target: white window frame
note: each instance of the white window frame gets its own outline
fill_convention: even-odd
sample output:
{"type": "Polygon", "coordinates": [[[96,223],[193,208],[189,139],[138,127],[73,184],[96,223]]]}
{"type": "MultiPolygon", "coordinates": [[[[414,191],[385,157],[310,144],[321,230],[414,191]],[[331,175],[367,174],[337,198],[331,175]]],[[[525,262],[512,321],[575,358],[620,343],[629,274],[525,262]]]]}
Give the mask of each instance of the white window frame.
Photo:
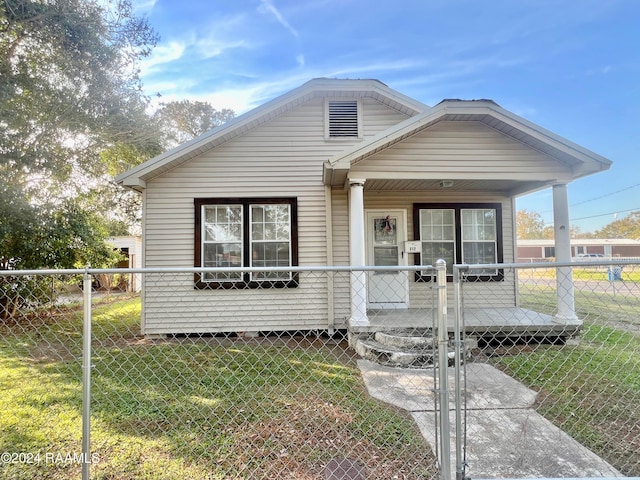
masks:
{"type": "MultiPolygon", "coordinates": [[[[240,245],[239,266],[242,266],[242,260],[244,257],[244,229],[242,223],[244,216],[244,208],[242,204],[233,204],[224,203],[220,204],[207,204],[201,206],[201,266],[206,267],[231,267],[231,262],[217,262],[213,265],[206,262],[206,245],[221,245],[233,243],[240,245]],[[207,227],[211,224],[206,221],[208,210],[213,208],[217,210],[220,208],[240,208],[240,234],[239,239],[235,239],[231,242],[229,239],[207,240],[207,227]]],[[[221,281],[242,281],[242,276],[240,272],[230,272],[228,273],[218,273],[217,275],[212,273],[206,273],[202,280],[207,282],[212,281],[220,282],[221,281]]]]}
{"type": "MultiPolygon", "coordinates": [[[[473,203],[418,203],[414,204],[414,238],[418,239],[423,243],[436,243],[439,239],[422,239],[422,212],[428,210],[454,210],[454,229],[455,233],[454,248],[454,263],[458,264],[463,263],[465,243],[473,242],[492,243],[494,253],[494,261],[489,263],[503,263],[503,247],[504,241],[502,229],[502,205],[498,203],[473,203]],[[490,210],[494,211],[493,238],[474,238],[484,236],[476,230],[470,238],[465,240],[465,228],[462,217],[464,211],[482,211],[490,210]]],[[[504,277],[504,271],[500,269],[491,269],[475,270],[471,269],[471,277],[483,281],[501,281],[504,277]]],[[[416,272],[416,281],[431,281],[433,277],[433,272],[416,272]]],[[[420,255],[416,255],[416,265],[429,265],[423,261],[423,251],[421,248],[420,255]]],[[[452,278],[452,267],[447,261],[447,276],[452,278]]],[[[480,225],[472,224],[477,230],[480,225]]]]}
{"type": "MultiPolygon", "coordinates": [[[[292,222],[291,217],[291,205],[286,204],[253,203],[249,205],[249,238],[248,243],[251,254],[250,259],[250,266],[255,267],[255,260],[253,256],[254,249],[254,245],[259,245],[283,243],[288,243],[287,267],[292,265],[292,249],[291,226],[292,222]],[[286,239],[276,237],[275,239],[262,239],[258,240],[254,238],[253,231],[253,226],[258,223],[253,221],[254,208],[268,208],[273,206],[286,206],[289,221],[288,224],[288,234],[286,239]]],[[[256,281],[272,281],[276,280],[285,281],[291,280],[292,276],[291,272],[275,272],[276,276],[264,276],[268,273],[251,272],[251,280],[256,281]]]]}

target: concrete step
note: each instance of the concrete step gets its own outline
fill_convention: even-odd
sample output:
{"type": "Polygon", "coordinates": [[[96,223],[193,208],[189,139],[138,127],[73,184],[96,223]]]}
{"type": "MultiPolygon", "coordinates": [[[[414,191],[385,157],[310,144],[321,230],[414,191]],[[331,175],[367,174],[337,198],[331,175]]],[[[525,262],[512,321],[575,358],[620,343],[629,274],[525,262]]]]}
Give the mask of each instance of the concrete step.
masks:
{"type": "Polygon", "coordinates": [[[436,344],[430,330],[407,329],[405,330],[397,330],[386,332],[375,332],[374,339],[381,344],[402,349],[417,349],[422,350],[434,348],[436,344]]]}
{"type": "MultiPolygon", "coordinates": [[[[357,354],[363,358],[383,365],[412,368],[426,368],[431,367],[438,362],[437,349],[437,343],[432,334],[432,329],[400,329],[391,331],[380,331],[372,333],[362,333],[352,337],[351,343],[357,354]]],[[[465,341],[465,358],[467,352],[474,347],[474,341],[465,341]]],[[[456,352],[448,351],[448,364],[452,365],[456,352]]]]}
{"type": "Polygon", "coordinates": [[[434,364],[434,353],[432,348],[427,349],[399,347],[386,345],[368,336],[360,336],[356,338],[354,346],[356,353],[365,359],[384,365],[400,367],[424,368],[434,364]]]}

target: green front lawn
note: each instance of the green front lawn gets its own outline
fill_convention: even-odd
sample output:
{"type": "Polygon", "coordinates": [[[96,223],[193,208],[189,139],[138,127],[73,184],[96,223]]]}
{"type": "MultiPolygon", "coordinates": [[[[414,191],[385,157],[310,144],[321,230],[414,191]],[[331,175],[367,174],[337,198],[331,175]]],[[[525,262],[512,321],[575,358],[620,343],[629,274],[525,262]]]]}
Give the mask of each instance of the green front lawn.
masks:
{"type": "MultiPolygon", "coordinates": [[[[95,309],[92,381],[92,479],[123,479],[322,478],[324,466],[333,458],[350,458],[365,466],[373,478],[390,478],[399,473],[404,478],[430,478],[435,476],[434,458],[411,418],[369,397],[351,356],[341,341],[298,336],[239,339],[204,338],[151,341],[138,337],[139,300],[135,298],[102,305],[95,309]]],[[[0,451],[41,456],[33,463],[8,462],[0,465],[0,478],[23,479],[58,479],[79,478],[81,465],[67,454],[81,454],[81,311],[71,311],[52,320],[33,319],[33,325],[25,329],[19,326],[2,327],[0,342],[0,385],[3,407],[0,411],[0,451]]]]}
{"type": "MultiPolygon", "coordinates": [[[[537,411],[628,476],[640,476],[640,333],[640,298],[589,291],[576,291],[576,307],[578,316],[584,320],[584,330],[578,341],[563,346],[543,345],[530,345],[505,349],[504,355],[492,357],[491,361],[512,376],[538,392],[537,411]]],[[[554,289],[531,288],[521,295],[522,307],[554,314],[556,298],[554,289]]]]}

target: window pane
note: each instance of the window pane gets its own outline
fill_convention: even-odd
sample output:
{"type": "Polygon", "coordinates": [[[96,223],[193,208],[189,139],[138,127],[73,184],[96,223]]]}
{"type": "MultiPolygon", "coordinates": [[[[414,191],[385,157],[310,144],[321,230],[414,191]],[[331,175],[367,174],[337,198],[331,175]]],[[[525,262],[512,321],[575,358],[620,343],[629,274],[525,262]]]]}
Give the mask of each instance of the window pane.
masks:
{"type": "Polygon", "coordinates": [[[242,210],[242,206],[233,206],[222,205],[218,206],[204,206],[205,215],[204,213],[204,241],[222,242],[241,241],[242,210]]]}
{"type": "Polygon", "coordinates": [[[494,226],[485,226],[482,231],[482,239],[485,240],[489,240],[493,241],[496,240],[496,231],[494,226]]]}
{"type": "MultiPolygon", "coordinates": [[[[290,236],[291,227],[290,208],[288,204],[278,205],[252,205],[251,210],[252,236],[251,241],[252,257],[251,266],[256,267],[285,267],[291,265],[290,236]]],[[[290,272],[259,272],[251,274],[253,280],[288,280],[292,277],[290,272]]]]}
{"type": "Polygon", "coordinates": [[[256,241],[265,240],[290,240],[290,210],[289,205],[257,205],[251,207],[252,239],[256,241]]]}
{"type": "Polygon", "coordinates": [[[383,247],[374,247],[374,266],[397,266],[399,261],[398,260],[398,246],[385,246],[383,247]]]}
{"type": "Polygon", "coordinates": [[[443,215],[443,224],[446,225],[453,225],[454,223],[454,210],[450,209],[448,209],[442,211],[443,215]]]}
{"type": "MultiPolygon", "coordinates": [[[[205,243],[203,250],[203,266],[211,268],[234,268],[241,267],[242,253],[242,248],[240,243],[205,243]]],[[[236,280],[241,279],[241,272],[231,272],[227,273],[206,273],[203,280],[229,280],[231,279],[236,280]]]]}
{"type": "Polygon", "coordinates": [[[241,225],[217,224],[207,224],[205,227],[205,241],[219,242],[240,241],[241,239],[241,225]]]}
{"type": "Polygon", "coordinates": [[[454,211],[451,209],[420,209],[421,240],[425,241],[432,240],[454,240],[454,211]]]}
{"type": "Polygon", "coordinates": [[[461,209],[462,225],[462,235],[463,241],[484,240],[496,240],[497,237],[495,220],[496,214],[494,209],[461,209]]]}
{"type": "MultiPolygon", "coordinates": [[[[256,242],[253,244],[252,257],[252,266],[257,268],[262,267],[285,267],[290,266],[290,247],[289,243],[283,242],[256,242]]],[[[266,279],[273,280],[288,280],[292,275],[288,272],[260,272],[252,274],[254,280],[266,279]]]]}
{"type": "Polygon", "coordinates": [[[496,214],[495,210],[491,209],[487,209],[485,210],[484,211],[484,220],[485,224],[495,224],[495,218],[496,214]]]}
{"type": "Polygon", "coordinates": [[[447,273],[452,275],[452,268],[455,258],[455,224],[454,226],[455,212],[453,209],[421,209],[419,217],[421,222],[420,227],[422,246],[421,264],[426,265],[434,265],[438,259],[444,259],[447,264],[447,273]]]}
{"type": "Polygon", "coordinates": [[[496,263],[496,254],[495,243],[491,242],[463,242],[463,262],[468,264],[489,263],[496,263]]]}
{"type": "MultiPolygon", "coordinates": [[[[463,263],[472,264],[491,264],[497,262],[496,251],[496,244],[493,242],[463,242],[463,263]]],[[[482,270],[473,270],[473,274],[485,274],[494,275],[497,271],[494,269],[484,269],[482,270]]]]}
{"type": "Polygon", "coordinates": [[[374,244],[393,245],[397,245],[397,218],[389,216],[379,218],[373,218],[374,244]]]}
{"type": "Polygon", "coordinates": [[[443,239],[449,240],[453,240],[454,238],[454,227],[452,226],[444,226],[442,230],[443,234],[442,235],[443,239]]]}
{"type": "Polygon", "coordinates": [[[443,259],[446,261],[447,271],[448,274],[452,274],[454,261],[455,249],[455,244],[452,242],[422,242],[422,252],[421,263],[424,265],[428,265],[435,266],[437,259],[443,259]]]}

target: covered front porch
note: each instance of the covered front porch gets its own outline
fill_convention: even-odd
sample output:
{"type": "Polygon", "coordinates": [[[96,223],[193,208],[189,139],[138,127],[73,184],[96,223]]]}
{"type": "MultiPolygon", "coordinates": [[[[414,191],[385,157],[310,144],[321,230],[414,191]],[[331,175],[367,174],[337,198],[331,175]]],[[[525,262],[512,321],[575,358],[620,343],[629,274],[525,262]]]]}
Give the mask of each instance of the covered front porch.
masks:
{"type": "MultiPolygon", "coordinates": [[[[365,141],[327,161],[324,166],[324,184],[339,196],[347,192],[349,263],[354,269],[383,266],[432,265],[439,259],[445,259],[449,265],[448,278],[452,278],[451,265],[499,264],[514,262],[516,248],[515,197],[546,188],[552,188],[556,262],[571,261],[569,213],[567,186],[574,179],[609,168],[608,160],[510,113],[490,101],[445,101],[425,113],[412,117],[386,132],[385,136],[365,141]]],[[[525,327],[533,331],[563,330],[580,326],[575,311],[573,279],[570,268],[559,266],[556,278],[557,310],[554,317],[518,309],[516,279],[501,277],[499,266],[477,274],[484,296],[478,294],[479,303],[468,307],[481,307],[465,311],[465,328],[509,329],[525,327]],[[510,310],[487,309],[486,301],[493,294],[512,298],[501,303],[510,310]]],[[[389,327],[383,321],[408,324],[429,321],[431,312],[414,309],[424,278],[410,278],[399,300],[371,294],[386,291],[368,280],[364,272],[355,272],[351,275],[349,329],[375,330],[389,327]],[[393,303],[408,309],[376,310],[375,303],[393,303]]]]}

